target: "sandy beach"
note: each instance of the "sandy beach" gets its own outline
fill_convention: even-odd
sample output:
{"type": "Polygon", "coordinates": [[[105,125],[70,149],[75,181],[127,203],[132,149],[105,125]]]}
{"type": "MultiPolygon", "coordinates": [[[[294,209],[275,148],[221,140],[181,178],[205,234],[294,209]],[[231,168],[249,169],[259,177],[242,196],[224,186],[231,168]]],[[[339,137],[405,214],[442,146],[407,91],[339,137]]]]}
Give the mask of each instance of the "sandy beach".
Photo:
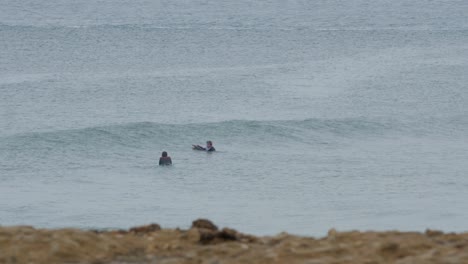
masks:
{"type": "Polygon", "coordinates": [[[192,222],[191,228],[187,230],[175,229],[162,229],[157,223],[123,230],[39,229],[27,226],[0,227],[0,263],[165,263],[370,263],[468,263],[468,233],[445,233],[433,230],[427,230],[423,233],[390,231],[386,232],[341,232],[331,229],[326,237],[318,238],[297,236],[283,233],[273,236],[258,237],[241,233],[231,228],[219,228],[209,220],[199,219],[192,222]]]}

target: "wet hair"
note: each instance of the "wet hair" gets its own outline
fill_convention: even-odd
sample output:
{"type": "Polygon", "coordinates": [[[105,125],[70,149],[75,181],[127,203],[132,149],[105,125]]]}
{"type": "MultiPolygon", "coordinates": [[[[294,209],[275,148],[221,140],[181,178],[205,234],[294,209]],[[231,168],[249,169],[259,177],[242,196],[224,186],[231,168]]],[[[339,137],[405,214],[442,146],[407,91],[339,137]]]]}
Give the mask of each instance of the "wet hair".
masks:
{"type": "Polygon", "coordinates": [[[210,145],[212,145],[212,141],[207,141],[206,143],[210,145]]]}
{"type": "Polygon", "coordinates": [[[163,151],[162,153],[162,157],[167,157],[167,155],[168,155],[166,151],[163,151]]]}

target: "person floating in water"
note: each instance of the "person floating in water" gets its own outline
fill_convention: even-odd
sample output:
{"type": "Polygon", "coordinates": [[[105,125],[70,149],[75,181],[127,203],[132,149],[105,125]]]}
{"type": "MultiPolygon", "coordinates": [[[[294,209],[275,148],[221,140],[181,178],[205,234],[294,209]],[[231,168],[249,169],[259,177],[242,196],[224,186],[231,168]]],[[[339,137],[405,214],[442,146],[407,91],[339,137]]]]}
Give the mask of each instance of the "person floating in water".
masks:
{"type": "Polygon", "coordinates": [[[163,150],[162,155],[159,160],[159,165],[162,166],[168,165],[172,165],[172,163],[171,156],[170,158],[165,150],[164,152],[163,150]]]}
{"type": "Polygon", "coordinates": [[[212,141],[207,141],[206,143],[206,147],[203,147],[199,145],[193,145],[193,149],[198,150],[208,151],[209,152],[216,151],[216,150],[213,146],[213,145],[212,141]]]}

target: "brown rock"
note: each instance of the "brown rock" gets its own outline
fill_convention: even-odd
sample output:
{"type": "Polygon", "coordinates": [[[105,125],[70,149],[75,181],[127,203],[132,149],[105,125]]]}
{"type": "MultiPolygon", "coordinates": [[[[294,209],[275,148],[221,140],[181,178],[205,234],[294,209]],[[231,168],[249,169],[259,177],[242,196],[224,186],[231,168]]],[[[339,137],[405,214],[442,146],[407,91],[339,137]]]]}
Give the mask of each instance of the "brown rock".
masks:
{"type": "Polygon", "coordinates": [[[203,244],[207,244],[215,240],[215,239],[218,235],[218,232],[210,229],[202,228],[198,228],[199,236],[199,242],[203,244]]]}
{"type": "Polygon", "coordinates": [[[398,244],[394,242],[385,242],[380,248],[381,253],[384,255],[393,255],[397,254],[400,247],[399,244],[398,244]]]}
{"type": "Polygon", "coordinates": [[[199,230],[196,228],[192,228],[187,231],[186,236],[187,240],[191,242],[200,242],[200,238],[201,236],[199,230]]]}
{"type": "Polygon", "coordinates": [[[159,224],[157,224],[153,223],[148,225],[136,227],[130,228],[129,232],[136,234],[142,234],[149,233],[161,230],[161,228],[159,224]]]}
{"type": "Polygon", "coordinates": [[[239,236],[238,237],[238,232],[236,230],[228,228],[223,228],[221,232],[218,233],[218,237],[222,239],[223,240],[238,240],[239,236]]]}
{"type": "Polygon", "coordinates": [[[213,263],[232,264],[236,263],[255,264],[275,264],[286,263],[290,264],[317,263],[325,264],[334,263],[351,263],[384,264],[388,263],[411,264],[468,263],[468,233],[453,233],[439,235],[432,237],[426,233],[412,232],[330,232],[328,236],[318,239],[296,236],[285,233],[271,237],[256,237],[243,234],[233,229],[225,228],[220,231],[197,227],[187,231],[170,229],[159,230],[156,226],[139,227],[130,232],[102,231],[96,232],[92,230],[64,229],[50,230],[27,227],[0,227],[0,263],[110,263],[114,264],[171,263],[213,263]],[[146,235],[134,235],[140,232],[146,235]],[[248,238],[252,238],[249,242],[245,242],[248,238]],[[336,238],[331,240],[330,236],[336,238]]]}
{"type": "Polygon", "coordinates": [[[218,229],[219,228],[210,221],[211,220],[203,219],[198,219],[192,222],[192,228],[200,228],[212,230],[217,231],[218,229]]]}
{"type": "Polygon", "coordinates": [[[440,236],[443,235],[443,232],[438,230],[435,230],[427,229],[425,232],[426,235],[430,237],[440,236]]]}

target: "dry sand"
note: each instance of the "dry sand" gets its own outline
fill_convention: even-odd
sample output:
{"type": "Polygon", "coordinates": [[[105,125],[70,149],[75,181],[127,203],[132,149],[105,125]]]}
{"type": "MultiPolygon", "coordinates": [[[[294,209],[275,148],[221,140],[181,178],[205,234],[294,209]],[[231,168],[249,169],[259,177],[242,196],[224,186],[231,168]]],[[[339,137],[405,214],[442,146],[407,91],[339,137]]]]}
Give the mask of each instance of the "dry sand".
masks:
{"type": "Polygon", "coordinates": [[[127,230],[104,231],[94,230],[64,229],[53,230],[37,229],[28,226],[0,227],[0,263],[150,263],[208,263],[212,264],[233,263],[387,263],[468,263],[468,232],[459,234],[428,230],[424,233],[414,232],[338,232],[332,229],[327,236],[320,239],[290,235],[285,233],[270,237],[257,237],[240,233],[232,229],[226,228],[220,230],[208,220],[199,219],[194,221],[190,230],[162,229],[156,224],[138,227],[127,230]]]}

